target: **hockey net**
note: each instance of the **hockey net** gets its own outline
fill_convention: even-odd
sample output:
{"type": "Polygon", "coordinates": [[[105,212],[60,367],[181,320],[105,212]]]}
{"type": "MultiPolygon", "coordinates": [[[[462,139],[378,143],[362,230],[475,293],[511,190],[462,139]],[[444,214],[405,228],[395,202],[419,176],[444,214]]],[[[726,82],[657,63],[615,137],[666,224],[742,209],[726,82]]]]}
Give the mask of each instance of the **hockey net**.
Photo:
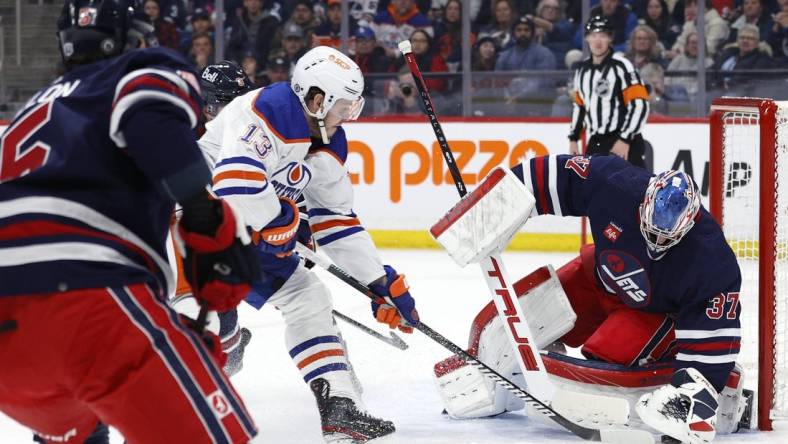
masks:
{"type": "Polygon", "coordinates": [[[788,312],[788,102],[777,102],[768,99],[720,98],[712,103],[710,119],[710,210],[723,227],[726,238],[737,255],[742,273],[741,301],[742,341],[739,363],[744,367],[748,388],[755,388],[755,405],[756,422],[760,430],[772,430],[772,421],[788,419],[788,329],[786,323],[788,312]]]}

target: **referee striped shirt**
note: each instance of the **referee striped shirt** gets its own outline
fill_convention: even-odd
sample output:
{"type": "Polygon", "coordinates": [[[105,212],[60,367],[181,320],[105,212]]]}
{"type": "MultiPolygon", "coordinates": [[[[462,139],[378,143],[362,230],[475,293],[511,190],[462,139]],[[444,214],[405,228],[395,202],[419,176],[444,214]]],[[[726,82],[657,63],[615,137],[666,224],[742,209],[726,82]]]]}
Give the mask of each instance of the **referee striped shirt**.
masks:
{"type": "Polygon", "coordinates": [[[649,113],[648,92],[639,74],[631,62],[624,57],[611,52],[600,64],[594,65],[590,57],[576,70],[574,77],[574,100],[569,140],[578,141],[584,126],[591,136],[617,134],[626,142],[631,143],[633,137],[640,133],[649,113]]]}

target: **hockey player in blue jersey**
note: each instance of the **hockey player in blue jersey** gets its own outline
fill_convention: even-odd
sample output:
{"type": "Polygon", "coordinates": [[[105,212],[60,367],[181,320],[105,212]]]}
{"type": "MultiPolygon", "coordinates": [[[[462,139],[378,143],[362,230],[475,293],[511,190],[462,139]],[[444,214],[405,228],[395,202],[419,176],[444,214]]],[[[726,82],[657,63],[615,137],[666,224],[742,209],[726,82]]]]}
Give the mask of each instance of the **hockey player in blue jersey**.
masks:
{"type": "MultiPolygon", "coordinates": [[[[689,175],[679,171],[667,171],[655,176],[614,156],[559,156],[536,157],[511,168],[535,198],[536,204],[531,215],[588,216],[594,244],[582,247],[579,257],[557,270],[557,277],[577,317],[573,327],[559,338],[564,344],[579,348],[587,358],[629,368],[660,361],[672,362],[674,371],[670,383],[643,395],[636,404],[636,412],[644,423],[683,442],[709,443],[715,435],[719,394],[730,380],[740,345],[740,332],[738,295],[741,279],[738,263],[718,224],[701,205],[697,189],[689,175]]],[[[604,369],[593,374],[601,381],[606,373],[604,369]]],[[[483,333],[474,331],[475,339],[485,341],[483,333]]],[[[488,414],[493,410],[475,408],[488,414]]]]}
{"type": "Polygon", "coordinates": [[[396,430],[393,424],[365,412],[343,340],[333,320],[331,295],[316,274],[302,265],[293,250],[303,221],[295,202],[303,198],[314,239],[324,252],[381,296],[372,306],[374,316],[391,327],[407,330],[418,323],[418,314],[403,275],[381,261],[373,242],[354,212],[352,187],[344,164],[348,150],[342,123],[357,118],[363,107],[363,77],[359,68],[350,58],[333,48],[317,47],[306,53],[297,63],[291,83],[281,82],[244,94],[226,105],[218,115],[206,125],[206,132],[200,140],[200,146],[213,165],[213,191],[239,208],[254,231],[263,279],[255,286],[246,301],[258,309],[267,303],[279,309],[285,320],[285,340],[291,358],[316,397],[324,439],[328,442],[366,442],[389,435],[396,430]]]}
{"type": "Polygon", "coordinates": [[[202,105],[197,80],[187,61],[169,49],[138,49],[154,43],[125,0],[67,0],[58,24],[58,34],[66,73],[30,99],[0,139],[0,326],[0,411],[33,429],[46,442],[83,442],[99,421],[116,427],[130,443],[173,443],[248,442],[257,432],[252,420],[221,368],[218,341],[178,315],[165,303],[174,282],[165,258],[165,241],[175,201],[184,208],[178,228],[188,278],[200,302],[215,310],[230,310],[246,295],[257,273],[246,227],[226,202],[210,197],[205,188],[211,175],[192,133],[202,105]]]}

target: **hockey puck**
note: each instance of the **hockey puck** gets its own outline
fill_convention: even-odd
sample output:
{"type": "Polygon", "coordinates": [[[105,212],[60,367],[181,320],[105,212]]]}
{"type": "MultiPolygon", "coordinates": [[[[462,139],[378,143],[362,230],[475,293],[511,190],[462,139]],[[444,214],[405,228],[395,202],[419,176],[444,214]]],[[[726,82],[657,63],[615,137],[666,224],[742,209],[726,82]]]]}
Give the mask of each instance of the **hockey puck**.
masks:
{"type": "Polygon", "coordinates": [[[667,435],[662,435],[661,440],[662,443],[667,444],[679,444],[682,442],[681,441],[667,435]]]}

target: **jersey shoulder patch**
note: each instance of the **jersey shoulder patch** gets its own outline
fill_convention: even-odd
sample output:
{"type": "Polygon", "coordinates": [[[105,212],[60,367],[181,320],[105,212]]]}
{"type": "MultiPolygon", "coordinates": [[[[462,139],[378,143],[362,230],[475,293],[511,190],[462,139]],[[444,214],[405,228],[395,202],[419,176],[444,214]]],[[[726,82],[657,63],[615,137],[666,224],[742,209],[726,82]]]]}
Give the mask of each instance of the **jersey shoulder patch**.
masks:
{"type": "Polygon", "coordinates": [[[310,142],[310,133],[303,109],[299,100],[285,81],[258,90],[257,95],[252,104],[252,111],[261,118],[272,133],[283,142],[287,144],[310,142]]]}

